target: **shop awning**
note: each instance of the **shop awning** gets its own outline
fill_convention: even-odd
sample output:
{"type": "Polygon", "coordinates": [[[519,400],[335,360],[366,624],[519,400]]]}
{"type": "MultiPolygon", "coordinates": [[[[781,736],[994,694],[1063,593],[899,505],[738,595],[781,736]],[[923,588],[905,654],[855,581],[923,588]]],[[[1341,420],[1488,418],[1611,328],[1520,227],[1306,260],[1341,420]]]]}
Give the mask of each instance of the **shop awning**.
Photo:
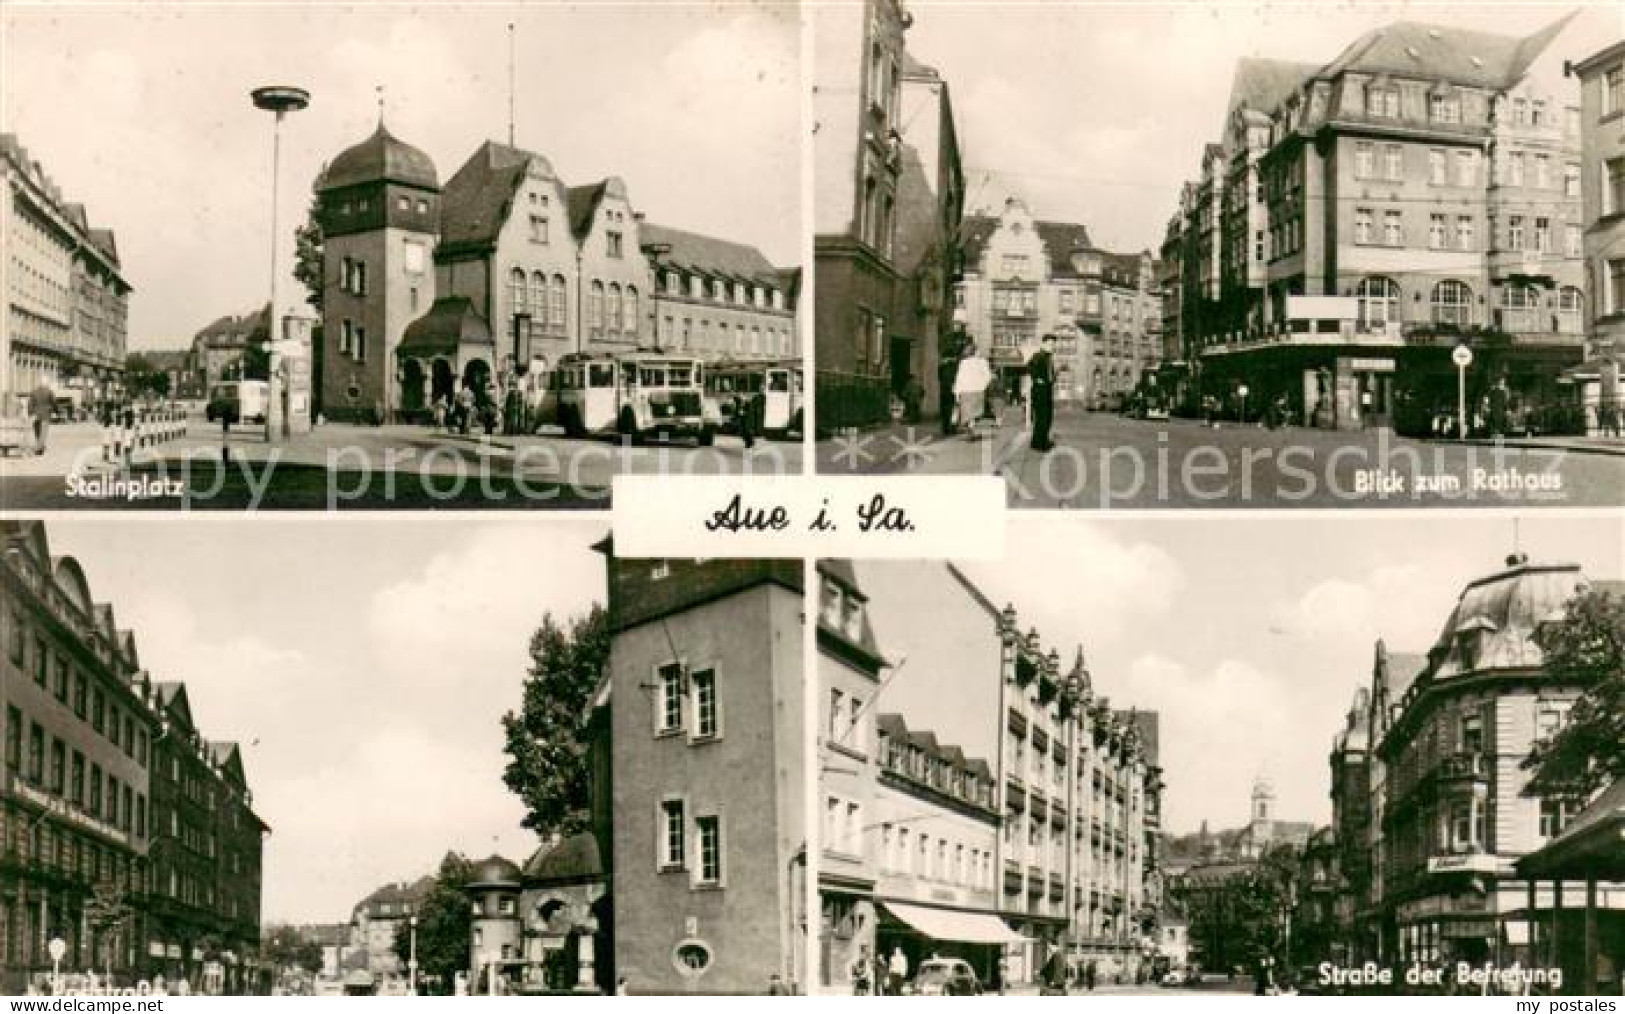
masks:
{"type": "Polygon", "coordinates": [[[905,903],[886,901],[883,905],[893,916],[929,938],[940,941],[981,944],[1017,944],[1029,942],[1027,938],[1015,932],[998,916],[987,913],[975,913],[933,908],[905,903]]]}

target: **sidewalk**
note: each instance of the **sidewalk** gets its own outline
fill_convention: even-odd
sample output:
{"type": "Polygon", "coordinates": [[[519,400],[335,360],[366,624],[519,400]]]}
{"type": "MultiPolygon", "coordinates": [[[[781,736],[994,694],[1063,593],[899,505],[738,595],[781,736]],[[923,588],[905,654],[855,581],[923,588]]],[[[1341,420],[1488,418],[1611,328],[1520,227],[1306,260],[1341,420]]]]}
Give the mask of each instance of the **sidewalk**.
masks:
{"type": "MultiPolygon", "coordinates": [[[[1540,436],[1503,438],[1499,440],[1475,438],[1460,442],[1469,445],[1486,447],[1503,446],[1508,448],[1542,450],[1558,450],[1573,453],[1597,454],[1613,456],[1625,456],[1625,437],[1575,436],[1540,436]]],[[[1456,441],[1436,440],[1432,443],[1448,443],[1456,441]]]]}

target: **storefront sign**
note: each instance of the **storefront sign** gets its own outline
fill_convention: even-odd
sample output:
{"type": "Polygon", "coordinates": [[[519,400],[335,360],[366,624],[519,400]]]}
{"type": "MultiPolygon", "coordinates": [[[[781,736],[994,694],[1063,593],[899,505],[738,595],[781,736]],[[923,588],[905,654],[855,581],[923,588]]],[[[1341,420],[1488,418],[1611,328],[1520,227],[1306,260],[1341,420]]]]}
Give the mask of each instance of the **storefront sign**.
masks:
{"type": "Polygon", "coordinates": [[[1353,372],[1395,372],[1395,362],[1390,359],[1362,358],[1348,359],[1348,369],[1353,372]]]}

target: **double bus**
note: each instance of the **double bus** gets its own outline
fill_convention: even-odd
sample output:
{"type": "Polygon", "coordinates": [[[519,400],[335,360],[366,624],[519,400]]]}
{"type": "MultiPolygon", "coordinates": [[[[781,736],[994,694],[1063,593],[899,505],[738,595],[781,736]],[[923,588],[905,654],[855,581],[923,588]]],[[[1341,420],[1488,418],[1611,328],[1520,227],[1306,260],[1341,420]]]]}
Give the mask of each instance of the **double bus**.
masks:
{"type": "Polygon", "coordinates": [[[722,420],[707,410],[704,388],[704,366],[698,358],[673,354],[641,351],[618,353],[585,353],[565,355],[549,375],[540,410],[541,423],[560,426],[569,437],[615,434],[638,441],[656,438],[693,440],[700,446],[710,446],[722,420]]]}
{"type": "Polygon", "coordinates": [[[713,414],[721,420],[721,427],[725,432],[738,433],[738,422],[734,417],[736,395],[762,396],[761,432],[768,437],[780,438],[802,430],[804,383],[802,363],[798,360],[727,361],[709,363],[705,377],[705,392],[713,414]]]}

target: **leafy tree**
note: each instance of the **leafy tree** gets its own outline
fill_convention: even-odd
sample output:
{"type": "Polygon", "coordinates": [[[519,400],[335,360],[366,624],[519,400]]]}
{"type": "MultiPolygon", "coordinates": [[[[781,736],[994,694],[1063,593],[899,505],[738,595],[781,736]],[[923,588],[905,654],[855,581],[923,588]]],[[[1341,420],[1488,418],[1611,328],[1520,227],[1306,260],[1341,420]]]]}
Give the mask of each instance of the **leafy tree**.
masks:
{"type": "Polygon", "coordinates": [[[591,793],[587,713],[589,702],[608,661],[610,643],[606,612],[596,604],[588,614],[571,620],[567,629],[560,626],[549,613],[530,641],[531,666],[524,685],[521,709],[502,718],[510,760],[504,774],[505,784],[523,799],[527,809],[523,824],[544,836],[568,836],[589,829],[591,793]]]}
{"type": "Polygon", "coordinates": [[[261,953],[276,969],[298,969],[313,974],[322,970],[323,958],[321,946],[307,938],[294,926],[283,925],[268,929],[262,944],[261,953]]]}
{"type": "MultiPolygon", "coordinates": [[[[471,961],[472,918],[470,902],[465,892],[474,870],[473,864],[461,854],[448,852],[443,859],[434,883],[417,907],[416,952],[420,977],[438,985],[442,991],[448,991],[458,972],[467,972],[471,961]]],[[[410,959],[412,946],[412,928],[408,921],[402,921],[397,928],[392,948],[404,967],[410,959]]]]}
{"type": "Polygon", "coordinates": [[[133,911],[125,895],[117,891],[110,883],[102,882],[97,884],[84,906],[85,923],[99,941],[101,954],[95,956],[101,959],[110,977],[115,954],[114,944],[117,936],[132,919],[133,911]]]}
{"type": "Polygon", "coordinates": [[[1625,774],[1625,598],[1592,588],[1570,600],[1562,620],[1539,627],[1533,637],[1544,653],[1546,671],[1555,679],[1582,688],[1562,729],[1551,739],[1534,743],[1523,769],[1536,771],[1523,793],[1528,796],[1547,796],[1582,801],[1625,774]]]}
{"type": "Polygon", "coordinates": [[[325,273],[324,235],[319,222],[320,197],[313,197],[306,221],[296,229],[294,277],[307,288],[306,302],[320,315],[323,308],[323,286],[325,273]]]}

